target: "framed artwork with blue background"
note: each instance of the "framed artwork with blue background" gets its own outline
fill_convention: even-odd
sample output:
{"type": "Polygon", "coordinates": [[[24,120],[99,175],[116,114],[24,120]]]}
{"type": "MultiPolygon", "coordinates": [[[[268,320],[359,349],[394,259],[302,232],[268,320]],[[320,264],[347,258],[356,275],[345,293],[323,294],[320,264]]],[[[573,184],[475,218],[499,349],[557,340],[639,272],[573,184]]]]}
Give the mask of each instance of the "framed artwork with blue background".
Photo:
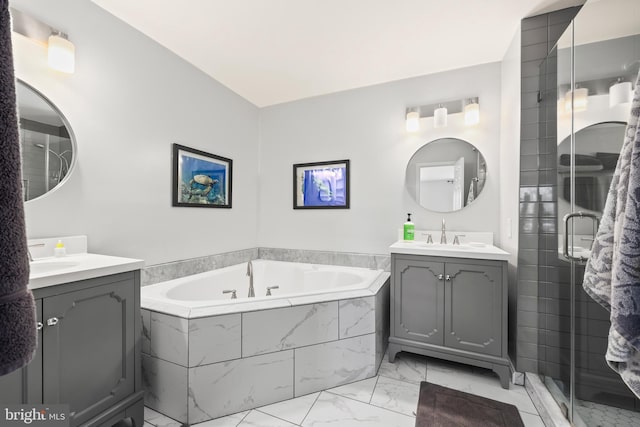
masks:
{"type": "Polygon", "coordinates": [[[188,207],[232,208],[232,160],[227,158],[177,144],[173,144],[173,206],[188,207]]]}
{"type": "Polygon", "coordinates": [[[338,160],[333,161],[293,164],[293,209],[349,209],[349,160],[338,160]]]}

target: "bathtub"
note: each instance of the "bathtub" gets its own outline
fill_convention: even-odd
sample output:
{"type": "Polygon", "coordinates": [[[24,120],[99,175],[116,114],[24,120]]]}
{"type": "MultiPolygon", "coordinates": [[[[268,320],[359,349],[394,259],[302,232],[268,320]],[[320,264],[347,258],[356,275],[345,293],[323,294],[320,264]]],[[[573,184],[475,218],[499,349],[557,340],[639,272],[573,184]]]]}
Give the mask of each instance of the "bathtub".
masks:
{"type": "Polygon", "coordinates": [[[155,410],[184,423],[191,424],[254,408],[374,376],[385,352],[389,333],[389,273],[381,270],[263,260],[252,260],[255,297],[248,298],[249,280],[246,263],[143,287],[141,291],[143,326],[143,380],[146,392],[145,404],[155,410]],[[278,286],[268,297],[267,287],[278,286]],[[236,290],[237,298],[232,298],[228,290],[236,290]]]}
{"type": "Polygon", "coordinates": [[[141,291],[141,307],[148,309],[188,318],[289,306],[341,298],[374,295],[388,278],[388,274],[381,270],[266,260],[252,260],[255,296],[248,299],[249,279],[247,272],[247,263],[210,271],[143,287],[141,291]],[[267,287],[279,286],[271,291],[271,296],[267,296],[267,287]],[[233,299],[231,294],[223,291],[235,291],[237,298],[233,299]]]}

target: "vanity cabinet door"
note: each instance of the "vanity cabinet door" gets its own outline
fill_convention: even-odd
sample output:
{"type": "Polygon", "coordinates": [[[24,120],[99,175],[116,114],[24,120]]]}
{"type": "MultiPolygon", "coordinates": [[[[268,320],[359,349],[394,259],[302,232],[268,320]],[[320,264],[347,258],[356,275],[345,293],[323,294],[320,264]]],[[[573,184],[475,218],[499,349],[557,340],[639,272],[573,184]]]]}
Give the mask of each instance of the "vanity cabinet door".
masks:
{"type": "Polygon", "coordinates": [[[394,283],[393,292],[394,316],[393,322],[394,328],[394,336],[420,342],[438,345],[443,345],[444,315],[444,289],[442,277],[444,270],[444,263],[423,261],[399,257],[395,259],[394,270],[394,283]]]}
{"type": "Polygon", "coordinates": [[[133,279],[127,279],[100,286],[96,286],[45,298],[43,302],[43,313],[45,318],[43,381],[44,403],[70,404],[72,427],[82,423],[131,394],[134,390],[135,351],[134,304],[135,288],[133,279]]]}
{"type": "MultiPolygon", "coordinates": [[[[25,367],[15,371],[10,374],[0,377],[0,403],[11,404],[36,403],[42,403],[42,327],[38,331],[38,344],[35,355],[30,363],[25,367]]],[[[42,306],[42,299],[36,299],[36,314],[37,322],[41,322],[42,306]]]]}
{"type": "Polygon", "coordinates": [[[445,276],[445,346],[462,350],[497,356],[501,356],[502,338],[503,289],[502,284],[502,270],[499,266],[450,263],[446,263],[445,276]]]}

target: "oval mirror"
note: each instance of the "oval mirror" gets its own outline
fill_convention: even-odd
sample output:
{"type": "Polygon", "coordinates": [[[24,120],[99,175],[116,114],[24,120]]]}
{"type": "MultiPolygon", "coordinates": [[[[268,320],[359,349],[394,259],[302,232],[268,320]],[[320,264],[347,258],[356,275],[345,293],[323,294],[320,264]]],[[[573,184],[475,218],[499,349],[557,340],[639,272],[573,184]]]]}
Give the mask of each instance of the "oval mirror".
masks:
{"type": "Polygon", "coordinates": [[[76,144],[70,127],[66,119],[54,105],[39,92],[22,81],[18,81],[16,86],[19,120],[20,124],[19,128],[22,157],[23,190],[24,200],[28,201],[40,197],[58,187],[67,179],[75,162],[76,144]]]}
{"type": "MultiPolygon", "coordinates": [[[[576,207],[602,213],[625,136],[626,123],[620,122],[602,122],[581,129],[575,133],[575,203],[576,207]]],[[[571,139],[569,135],[558,146],[558,190],[561,198],[571,203],[571,139]]]]}
{"type": "Polygon", "coordinates": [[[418,204],[429,210],[437,212],[451,212],[459,210],[471,203],[477,198],[484,188],[487,168],[485,158],[476,147],[466,141],[454,138],[442,138],[428,143],[421,147],[411,158],[407,166],[405,184],[407,189],[418,204]]]}

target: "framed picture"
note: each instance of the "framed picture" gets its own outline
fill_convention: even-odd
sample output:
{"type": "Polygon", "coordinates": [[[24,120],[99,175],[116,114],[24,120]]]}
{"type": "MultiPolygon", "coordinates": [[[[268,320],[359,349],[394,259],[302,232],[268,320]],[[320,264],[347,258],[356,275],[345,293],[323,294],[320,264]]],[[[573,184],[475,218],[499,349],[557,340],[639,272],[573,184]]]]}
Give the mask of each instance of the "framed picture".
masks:
{"type": "Polygon", "coordinates": [[[177,144],[173,144],[173,206],[190,207],[232,208],[232,160],[227,158],[177,144]]]}
{"type": "Polygon", "coordinates": [[[293,165],[293,209],[349,209],[349,160],[332,161],[296,164],[293,165]]]}

